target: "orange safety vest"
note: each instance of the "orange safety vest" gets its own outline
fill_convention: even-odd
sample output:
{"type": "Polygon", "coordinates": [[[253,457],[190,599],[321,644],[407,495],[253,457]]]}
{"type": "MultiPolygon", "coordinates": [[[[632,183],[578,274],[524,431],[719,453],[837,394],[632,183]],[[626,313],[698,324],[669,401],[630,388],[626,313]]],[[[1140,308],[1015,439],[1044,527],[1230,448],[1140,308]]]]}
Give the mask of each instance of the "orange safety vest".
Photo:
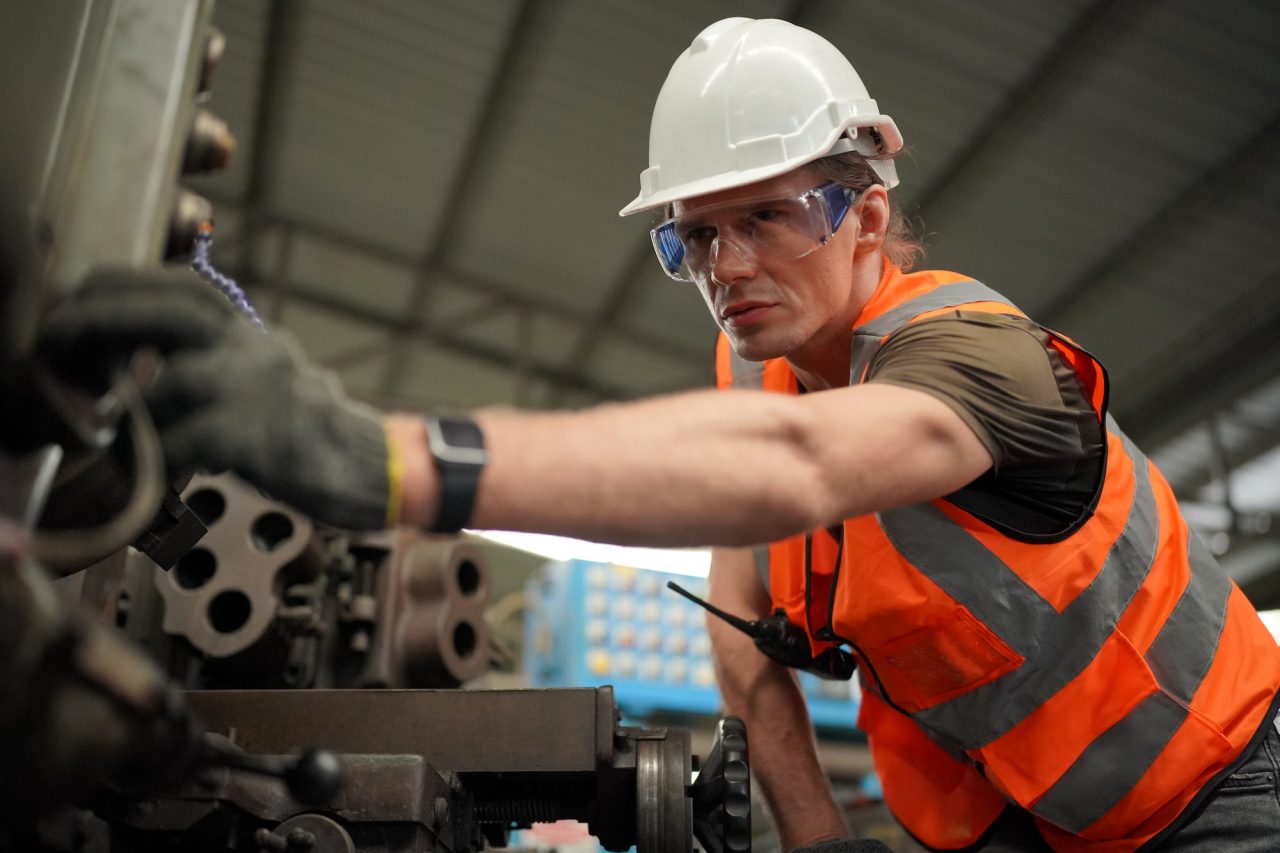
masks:
{"type": "MultiPolygon", "coordinates": [[[[1107,415],[1107,378],[1100,363],[1068,339],[1047,330],[1052,347],[1073,367],[1106,430],[1106,470],[1091,513],[1053,542],[1006,534],[944,499],[846,519],[841,547],[825,530],[799,535],[756,549],[775,606],[806,630],[814,652],[845,644],[857,655],[864,696],[858,724],[866,732],[887,804],[911,834],[934,849],[957,849],[976,843],[1010,801],[1032,812],[1051,847],[1068,851],[1131,851],[1175,820],[1205,786],[1231,767],[1268,719],[1280,684],[1280,651],[1253,608],[1183,521],[1168,483],[1107,415]]],[[[885,339],[910,322],[958,308],[1025,316],[1000,295],[968,277],[936,270],[905,274],[886,262],[881,282],[853,326],[851,385],[862,381],[871,358],[885,339]]],[[[722,334],[717,351],[718,385],[797,394],[797,382],[784,358],[752,363],[736,358],[722,334]]]]}

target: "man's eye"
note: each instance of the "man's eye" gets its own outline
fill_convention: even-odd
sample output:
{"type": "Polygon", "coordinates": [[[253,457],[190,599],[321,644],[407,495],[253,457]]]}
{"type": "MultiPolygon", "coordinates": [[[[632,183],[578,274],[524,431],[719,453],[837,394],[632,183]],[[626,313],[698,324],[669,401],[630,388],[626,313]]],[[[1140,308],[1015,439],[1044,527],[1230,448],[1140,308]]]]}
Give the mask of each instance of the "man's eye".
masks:
{"type": "Polygon", "coordinates": [[[701,226],[688,229],[682,233],[681,238],[682,242],[688,244],[709,242],[715,238],[716,234],[716,228],[708,226],[701,226]]]}
{"type": "Polygon", "coordinates": [[[779,209],[773,208],[765,208],[753,212],[752,216],[756,221],[769,222],[781,219],[785,216],[785,212],[779,209]]]}

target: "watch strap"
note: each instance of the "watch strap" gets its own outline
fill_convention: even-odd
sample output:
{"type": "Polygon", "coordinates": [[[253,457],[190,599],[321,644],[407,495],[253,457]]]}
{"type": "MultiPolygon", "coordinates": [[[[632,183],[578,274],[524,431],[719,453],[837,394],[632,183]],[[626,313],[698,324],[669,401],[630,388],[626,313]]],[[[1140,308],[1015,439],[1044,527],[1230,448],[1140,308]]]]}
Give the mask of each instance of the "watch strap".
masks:
{"type": "Polygon", "coordinates": [[[480,476],[484,466],[483,435],[478,425],[470,418],[450,417],[426,417],[429,449],[434,460],[440,483],[439,504],[436,518],[429,531],[439,533],[456,533],[468,526],[475,504],[480,476]],[[468,434],[468,446],[456,448],[445,439],[444,421],[453,432],[463,431],[468,434]]]}

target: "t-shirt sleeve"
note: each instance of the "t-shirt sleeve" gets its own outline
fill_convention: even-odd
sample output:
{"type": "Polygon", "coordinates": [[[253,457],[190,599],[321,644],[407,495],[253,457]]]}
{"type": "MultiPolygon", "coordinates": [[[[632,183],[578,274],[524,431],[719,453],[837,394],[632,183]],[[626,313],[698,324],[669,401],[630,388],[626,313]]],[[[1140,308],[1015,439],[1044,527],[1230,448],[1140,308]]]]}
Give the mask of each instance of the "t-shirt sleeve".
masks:
{"type": "Polygon", "coordinates": [[[1073,370],[1049,344],[1047,333],[1025,318],[984,312],[956,311],[909,324],[886,340],[869,365],[867,381],[914,388],[935,396],[959,415],[993,456],[994,468],[964,491],[960,501],[976,499],[986,515],[996,514],[1014,528],[1041,534],[1065,527],[1090,509],[1104,462],[1104,436],[1099,420],[1073,370]]]}

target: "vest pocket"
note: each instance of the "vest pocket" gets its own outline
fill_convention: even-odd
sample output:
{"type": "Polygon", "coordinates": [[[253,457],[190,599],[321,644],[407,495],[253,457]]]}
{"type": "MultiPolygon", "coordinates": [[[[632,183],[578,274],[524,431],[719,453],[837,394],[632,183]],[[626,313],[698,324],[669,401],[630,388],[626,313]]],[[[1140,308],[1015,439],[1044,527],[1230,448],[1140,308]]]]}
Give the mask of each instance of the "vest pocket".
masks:
{"type": "Polygon", "coordinates": [[[907,711],[922,710],[994,680],[1016,668],[1024,659],[962,607],[955,607],[942,620],[920,628],[866,651],[876,664],[883,686],[893,700],[907,711]]]}

